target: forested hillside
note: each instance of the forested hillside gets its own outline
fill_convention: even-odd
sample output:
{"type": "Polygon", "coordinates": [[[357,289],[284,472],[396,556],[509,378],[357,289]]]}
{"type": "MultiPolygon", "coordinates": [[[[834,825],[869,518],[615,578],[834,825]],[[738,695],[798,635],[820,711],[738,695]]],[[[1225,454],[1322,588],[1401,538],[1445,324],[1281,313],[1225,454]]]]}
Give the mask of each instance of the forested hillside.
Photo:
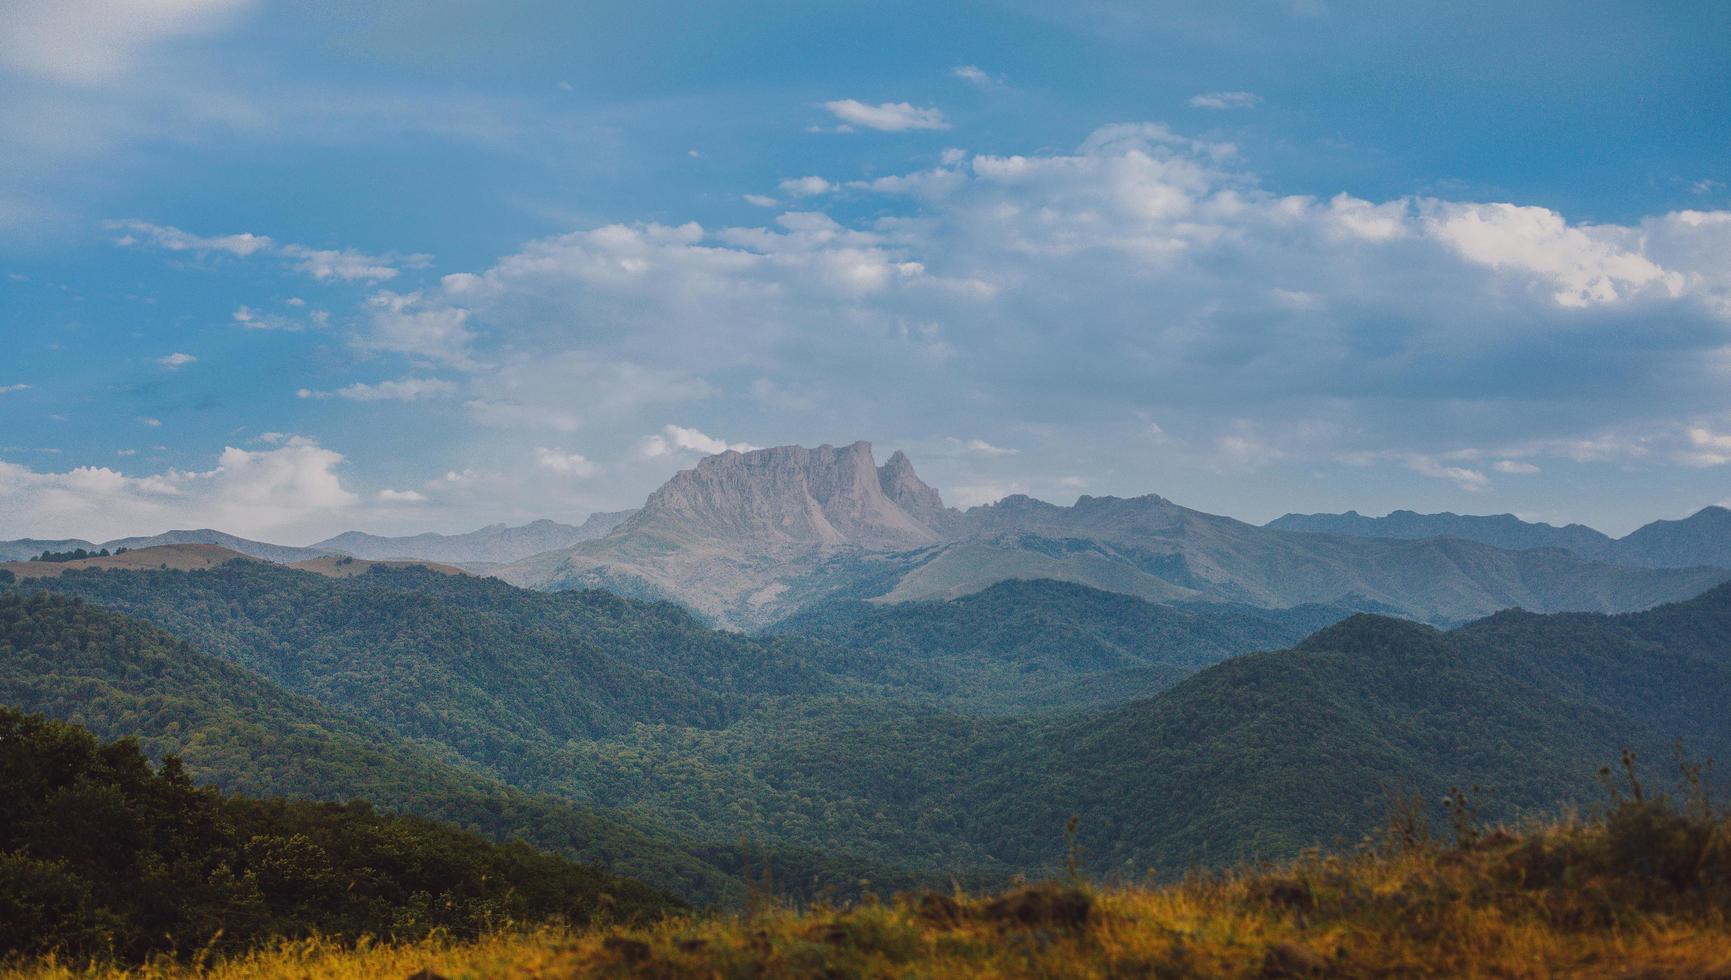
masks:
{"type": "Polygon", "coordinates": [[[102,743],[83,728],[0,707],[0,889],[0,956],[56,951],[72,958],[110,957],[133,962],[154,953],[241,950],[267,939],[320,935],[351,940],[366,935],[414,940],[438,932],[468,936],[513,921],[583,925],[598,917],[628,921],[664,915],[680,907],[678,900],[633,881],[606,875],[519,844],[497,845],[449,826],[411,817],[379,815],[364,802],[333,804],[246,799],[196,787],[175,757],[154,769],[133,739],[102,743]]]}
{"type": "MultiPolygon", "coordinates": [[[[515,837],[654,884],[697,902],[733,900],[744,891],[738,872],[746,862],[733,840],[696,843],[643,821],[608,818],[563,800],[516,789],[474,768],[437,740],[408,741],[356,715],[330,709],[217,658],[205,655],[149,625],[77,600],[51,595],[0,594],[0,702],[86,726],[103,738],[135,737],[154,759],[177,753],[194,780],[229,793],[339,801],[362,797],[389,809],[451,822],[500,840],[515,837]]],[[[790,886],[804,886],[815,878],[830,883],[858,878],[862,866],[813,855],[777,852],[790,886]]]]}
{"type": "Polygon", "coordinates": [[[845,599],[815,605],[769,627],[768,634],[808,637],[875,655],[867,662],[881,680],[907,691],[925,689],[943,702],[959,708],[988,708],[1006,712],[1032,708],[1067,708],[1116,703],[1166,688],[1198,669],[1248,651],[1282,648],[1351,613],[1319,605],[1272,611],[1219,603],[1162,605],[1069,582],[1046,580],[1010,580],[956,600],[887,604],[845,599]]]}
{"type": "MultiPolygon", "coordinates": [[[[1333,618],[1327,609],[1268,614],[1219,607],[1167,608],[1057,583],[1011,583],[959,602],[883,607],[839,604],[788,624],[788,634],[757,638],[708,630],[678,608],[595,593],[538,594],[483,580],[386,567],[338,581],[265,565],[238,563],[203,572],[76,573],[18,588],[67,590],[148,618],[217,656],[302,695],[295,703],[369,724],[350,740],[413,749],[462,773],[608,812],[686,857],[684,894],[705,894],[701,868],[737,868],[741,835],[774,849],[788,881],[918,881],[920,875],[997,876],[1055,868],[1065,859],[1064,826],[1074,814],[1089,867],[1112,871],[1168,870],[1357,839],[1382,816],[1388,792],[1482,785],[1485,812],[1506,814],[1580,799],[1596,768],[1628,746],[1647,759],[1666,756],[1679,736],[1698,754],[1731,757],[1722,706],[1731,701],[1731,587],[1644,613],[1616,616],[1507,613],[1449,632],[1380,616],[1355,615],[1288,649],[1230,657],[1168,687],[1181,670],[1301,632],[1305,617],[1333,618]]],[[[183,679],[153,687],[153,670],[85,662],[60,650],[20,673],[77,692],[52,703],[69,716],[94,699],[80,685],[131,706],[104,724],[186,742],[190,766],[208,741],[170,728],[156,698],[217,702],[183,679]]],[[[246,708],[261,745],[299,718],[246,708]]],[[[273,771],[211,757],[212,772],[273,771]]],[[[285,773],[306,764],[284,752],[285,773]]]]}

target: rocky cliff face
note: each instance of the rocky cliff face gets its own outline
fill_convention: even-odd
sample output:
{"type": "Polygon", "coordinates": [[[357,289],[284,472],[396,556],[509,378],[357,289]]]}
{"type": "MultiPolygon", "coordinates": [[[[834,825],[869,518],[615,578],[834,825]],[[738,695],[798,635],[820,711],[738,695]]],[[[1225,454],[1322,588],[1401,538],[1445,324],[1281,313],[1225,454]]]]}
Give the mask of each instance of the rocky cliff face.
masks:
{"type": "Polygon", "coordinates": [[[878,481],[883,494],[911,517],[940,535],[944,535],[960,520],[960,512],[946,507],[937,490],[926,484],[917,476],[908,457],[898,449],[877,471],[878,481]]]}
{"type": "Polygon", "coordinates": [[[695,468],[680,472],[649,497],[643,509],[620,529],[621,535],[640,530],[687,537],[750,543],[756,551],[814,547],[855,547],[876,550],[913,548],[937,542],[939,535],[923,518],[945,513],[937,492],[919,480],[905,456],[899,453],[881,471],[875,464],[870,443],[861,441],[845,447],[821,446],[814,449],[790,446],[741,453],[731,451],[703,459],[695,468]]]}

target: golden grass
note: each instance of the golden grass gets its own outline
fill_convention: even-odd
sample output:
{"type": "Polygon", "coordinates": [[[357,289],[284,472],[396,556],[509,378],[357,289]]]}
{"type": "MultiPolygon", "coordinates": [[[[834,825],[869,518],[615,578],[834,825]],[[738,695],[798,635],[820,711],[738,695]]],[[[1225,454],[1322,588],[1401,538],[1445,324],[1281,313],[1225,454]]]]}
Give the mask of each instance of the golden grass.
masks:
{"type": "Polygon", "coordinates": [[[841,908],[765,909],[749,915],[708,915],[674,919],[646,927],[502,932],[470,941],[341,944],[306,940],[202,965],[165,962],[130,971],[39,960],[0,973],[20,977],[389,977],[616,976],[673,977],[1554,977],[1731,978],[1731,880],[1725,862],[1729,822],[1627,821],[1587,825],[1565,822],[1518,832],[1496,831],[1469,846],[1444,848],[1418,842],[1395,851],[1325,856],[1163,885],[1092,888],[1044,883],[986,896],[926,894],[841,908]]]}

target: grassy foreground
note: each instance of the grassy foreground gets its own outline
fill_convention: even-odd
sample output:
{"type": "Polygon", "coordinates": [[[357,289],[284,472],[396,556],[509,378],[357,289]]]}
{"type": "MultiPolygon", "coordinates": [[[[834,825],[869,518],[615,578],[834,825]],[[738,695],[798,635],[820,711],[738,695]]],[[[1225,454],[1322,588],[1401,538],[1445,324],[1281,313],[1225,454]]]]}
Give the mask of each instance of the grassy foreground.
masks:
{"type": "Polygon", "coordinates": [[[13,965],[5,974],[30,977],[118,976],[443,977],[549,976],[884,977],[999,976],[1158,977],[1398,977],[1417,976],[1731,978],[1731,819],[1706,807],[1639,798],[1638,789],[1599,818],[1479,832],[1457,795],[1452,843],[1434,842],[1415,805],[1398,812],[1384,841],[1350,856],[1322,856],[1159,886],[1032,885],[991,896],[924,894],[846,908],[762,909],[748,915],[677,917],[647,926],[502,932],[465,942],[435,938],[408,944],[295,942],[204,964],[164,962],[130,972],[42,959],[13,965]]]}

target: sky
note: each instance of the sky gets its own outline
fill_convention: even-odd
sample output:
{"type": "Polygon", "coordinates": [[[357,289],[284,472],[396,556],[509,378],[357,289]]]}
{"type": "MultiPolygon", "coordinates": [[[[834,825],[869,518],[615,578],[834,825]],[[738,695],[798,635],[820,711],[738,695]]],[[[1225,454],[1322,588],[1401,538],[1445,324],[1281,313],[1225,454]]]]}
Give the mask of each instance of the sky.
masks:
{"type": "Polygon", "coordinates": [[[1731,498],[1731,4],[1708,2],[1418,4],[1333,0],[1161,3],[486,2],[423,0],[303,5],[249,0],[0,0],[0,537],[110,537],[201,525],[296,544],[355,527],[381,533],[446,532],[632,507],[675,471],[724,448],[873,441],[880,460],[899,447],[951,504],[1149,493],[1259,523],[1290,511],[1511,513],[1621,532],[1731,498]]]}

